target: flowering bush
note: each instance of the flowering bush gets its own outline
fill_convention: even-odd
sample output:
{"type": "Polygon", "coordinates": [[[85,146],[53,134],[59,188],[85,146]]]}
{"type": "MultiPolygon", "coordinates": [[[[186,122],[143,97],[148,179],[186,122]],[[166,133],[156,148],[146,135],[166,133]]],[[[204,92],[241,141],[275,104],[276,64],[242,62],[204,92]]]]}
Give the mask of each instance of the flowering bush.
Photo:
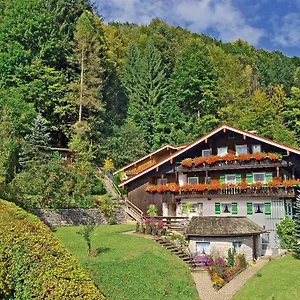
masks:
{"type": "Polygon", "coordinates": [[[243,190],[244,190],[248,188],[248,185],[246,181],[244,180],[242,180],[238,185],[239,188],[243,190]]]}
{"type": "Polygon", "coordinates": [[[164,227],[164,225],[165,225],[163,221],[158,221],[156,225],[159,229],[160,228],[164,227]]]}
{"type": "Polygon", "coordinates": [[[252,156],[255,160],[259,161],[267,157],[267,154],[262,152],[260,153],[253,153],[252,156]]]}
{"type": "Polygon", "coordinates": [[[252,157],[251,154],[246,154],[246,153],[244,154],[242,153],[236,156],[236,160],[241,161],[247,161],[251,160],[252,157]]]}
{"type": "Polygon", "coordinates": [[[193,164],[196,166],[200,165],[204,163],[206,163],[206,157],[197,157],[193,159],[193,164]]]}
{"type": "Polygon", "coordinates": [[[206,163],[210,165],[213,164],[219,160],[219,157],[215,155],[210,155],[208,158],[207,156],[206,163]]]}
{"type": "Polygon", "coordinates": [[[275,161],[280,160],[282,159],[282,155],[275,153],[268,153],[267,156],[270,160],[275,161]]]}
{"type": "Polygon", "coordinates": [[[221,159],[219,160],[224,161],[231,162],[235,160],[236,158],[236,156],[234,154],[230,153],[227,154],[223,156],[219,158],[221,159]]]}
{"type": "Polygon", "coordinates": [[[184,159],[181,163],[182,166],[191,167],[192,167],[193,161],[191,158],[186,158],[188,159],[184,159]]]}

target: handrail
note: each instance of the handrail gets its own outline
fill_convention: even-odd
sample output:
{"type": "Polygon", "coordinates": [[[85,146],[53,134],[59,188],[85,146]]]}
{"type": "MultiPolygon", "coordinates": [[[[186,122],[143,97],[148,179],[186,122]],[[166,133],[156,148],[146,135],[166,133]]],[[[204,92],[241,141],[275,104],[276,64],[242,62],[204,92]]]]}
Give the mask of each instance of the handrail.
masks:
{"type": "Polygon", "coordinates": [[[105,176],[111,183],[114,189],[118,194],[121,199],[125,199],[124,198],[122,194],[111,178],[111,176],[114,176],[111,173],[106,170],[105,171],[105,176]]]}
{"type": "Polygon", "coordinates": [[[130,206],[141,215],[142,218],[143,216],[143,211],[139,209],[139,208],[126,198],[125,199],[125,203],[129,205],[130,206]]]}

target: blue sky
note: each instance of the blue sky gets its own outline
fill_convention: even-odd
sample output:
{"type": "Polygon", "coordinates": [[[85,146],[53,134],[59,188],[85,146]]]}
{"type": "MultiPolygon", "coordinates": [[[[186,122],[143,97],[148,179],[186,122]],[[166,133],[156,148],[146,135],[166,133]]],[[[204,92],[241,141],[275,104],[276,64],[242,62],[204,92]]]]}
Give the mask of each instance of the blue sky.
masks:
{"type": "Polygon", "coordinates": [[[247,41],[257,48],[263,48],[271,51],[278,50],[289,56],[300,56],[300,0],[94,0],[100,14],[104,17],[104,21],[107,23],[111,21],[130,22],[141,24],[148,24],[154,18],[159,18],[171,25],[184,27],[193,32],[208,34],[225,42],[229,42],[240,38],[247,41]]]}

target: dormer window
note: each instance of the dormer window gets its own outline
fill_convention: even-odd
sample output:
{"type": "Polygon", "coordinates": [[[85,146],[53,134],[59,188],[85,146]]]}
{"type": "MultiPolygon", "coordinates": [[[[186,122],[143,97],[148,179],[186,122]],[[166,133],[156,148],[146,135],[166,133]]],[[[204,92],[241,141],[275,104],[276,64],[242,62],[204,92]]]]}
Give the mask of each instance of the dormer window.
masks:
{"type": "Polygon", "coordinates": [[[157,185],[166,185],[167,183],[167,178],[162,178],[164,179],[159,178],[158,180],[157,178],[157,185]]]}
{"type": "Polygon", "coordinates": [[[188,177],[188,184],[190,185],[194,185],[199,183],[199,178],[195,176],[196,177],[188,177]]]}
{"type": "Polygon", "coordinates": [[[218,147],[217,150],[217,155],[221,157],[227,155],[228,153],[228,147],[218,147]]]}
{"type": "Polygon", "coordinates": [[[262,152],[261,149],[261,145],[259,144],[255,144],[257,145],[252,145],[252,153],[258,153],[262,152]]]}
{"type": "Polygon", "coordinates": [[[234,146],[236,147],[236,155],[242,154],[246,154],[248,153],[248,149],[247,145],[238,145],[234,146]]]}

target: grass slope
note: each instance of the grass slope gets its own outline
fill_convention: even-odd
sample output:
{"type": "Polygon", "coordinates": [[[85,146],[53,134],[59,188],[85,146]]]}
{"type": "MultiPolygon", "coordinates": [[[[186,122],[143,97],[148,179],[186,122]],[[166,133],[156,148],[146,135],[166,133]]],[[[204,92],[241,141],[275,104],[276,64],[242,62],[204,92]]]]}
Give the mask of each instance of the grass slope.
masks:
{"type": "Polygon", "coordinates": [[[115,225],[113,226],[98,226],[95,231],[92,241],[93,248],[97,248],[101,247],[103,251],[100,255],[94,258],[90,258],[86,256],[86,245],[82,237],[77,234],[79,227],[63,227],[57,228],[56,235],[75,256],[104,294],[113,300],[154,299],[167,299],[172,300],[176,299],[185,300],[189,300],[198,299],[197,291],[194,286],[193,279],[187,266],[175,256],[151,240],[143,237],[138,237],[120,233],[122,232],[135,229],[133,225],[115,225]]]}
{"type": "Polygon", "coordinates": [[[267,299],[278,300],[300,299],[300,260],[296,260],[290,255],[289,255],[282,258],[273,260],[265,266],[258,272],[259,276],[256,275],[249,280],[233,298],[235,300],[260,299],[269,300],[267,299]]]}

